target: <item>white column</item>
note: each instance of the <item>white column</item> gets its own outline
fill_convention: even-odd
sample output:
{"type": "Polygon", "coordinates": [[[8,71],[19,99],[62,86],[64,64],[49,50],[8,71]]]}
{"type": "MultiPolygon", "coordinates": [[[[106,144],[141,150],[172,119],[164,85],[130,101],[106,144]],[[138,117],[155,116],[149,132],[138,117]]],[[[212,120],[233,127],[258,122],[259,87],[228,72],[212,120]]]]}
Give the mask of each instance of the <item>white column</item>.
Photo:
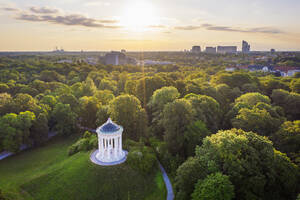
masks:
{"type": "Polygon", "coordinates": [[[120,155],[122,155],[122,135],[120,135],[120,155]]]}
{"type": "Polygon", "coordinates": [[[98,144],[99,152],[98,152],[100,156],[101,159],[102,156],[103,149],[102,146],[102,138],[100,135],[98,139],[98,144]]]}
{"type": "Polygon", "coordinates": [[[110,138],[107,140],[108,144],[108,151],[107,149],[108,155],[108,159],[110,159],[110,138]]]}
{"type": "Polygon", "coordinates": [[[118,152],[119,156],[121,156],[121,152],[120,145],[121,147],[120,142],[120,135],[118,138],[118,152]]]}
{"type": "Polygon", "coordinates": [[[116,159],[117,157],[117,137],[114,137],[114,155],[116,159]]]}

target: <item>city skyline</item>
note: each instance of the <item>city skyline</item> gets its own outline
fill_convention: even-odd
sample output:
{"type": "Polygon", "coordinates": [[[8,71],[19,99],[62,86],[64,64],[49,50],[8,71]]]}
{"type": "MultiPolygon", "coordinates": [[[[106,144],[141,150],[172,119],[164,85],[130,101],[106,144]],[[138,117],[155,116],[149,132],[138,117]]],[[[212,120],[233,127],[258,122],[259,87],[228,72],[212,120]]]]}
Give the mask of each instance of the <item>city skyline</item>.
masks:
{"type": "Polygon", "coordinates": [[[298,20],[300,16],[298,12],[300,8],[300,2],[295,0],[282,1],[278,0],[256,0],[249,2],[244,0],[240,1],[234,0],[221,1],[213,0],[204,0],[200,2],[196,0],[183,1],[179,0],[168,0],[164,1],[154,0],[150,1],[142,0],[116,0],[112,1],[104,0],[66,0],[62,1],[54,0],[50,2],[43,0],[38,1],[30,0],[25,2],[18,0],[0,0],[0,20],[1,26],[0,51],[51,51],[57,46],[62,47],[67,50],[104,51],[126,49],[130,51],[149,51],[153,50],[172,51],[187,49],[194,45],[199,45],[203,49],[208,46],[237,46],[241,51],[241,41],[244,40],[250,43],[252,51],[261,50],[268,51],[272,48],[281,51],[300,51],[300,25],[298,20]]]}

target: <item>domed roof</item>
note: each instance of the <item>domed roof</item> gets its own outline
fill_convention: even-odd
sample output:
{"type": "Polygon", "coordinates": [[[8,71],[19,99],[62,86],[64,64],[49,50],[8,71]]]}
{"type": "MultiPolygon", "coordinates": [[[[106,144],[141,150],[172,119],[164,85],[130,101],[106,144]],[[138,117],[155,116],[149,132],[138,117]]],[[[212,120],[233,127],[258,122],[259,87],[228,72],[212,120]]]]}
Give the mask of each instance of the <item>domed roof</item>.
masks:
{"type": "Polygon", "coordinates": [[[116,124],[109,118],[105,124],[104,124],[100,127],[100,131],[103,133],[112,133],[118,131],[120,128],[120,126],[116,124]]]}

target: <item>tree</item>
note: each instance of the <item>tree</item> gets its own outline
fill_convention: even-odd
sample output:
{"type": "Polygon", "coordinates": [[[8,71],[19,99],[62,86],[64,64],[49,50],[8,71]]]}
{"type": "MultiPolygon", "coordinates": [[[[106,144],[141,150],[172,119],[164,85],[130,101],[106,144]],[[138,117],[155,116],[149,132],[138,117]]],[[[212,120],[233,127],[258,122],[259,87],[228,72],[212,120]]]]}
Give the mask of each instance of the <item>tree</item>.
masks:
{"type": "Polygon", "coordinates": [[[99,89],[102,90],[107,90],[111,91],[115,94],[117,95],[118,93],[117,82],[113,80],[103,79],[102,79],[99,85],[99,89]]]}
{"type": "Polygon", "coordinates": [[[32,126],[30,130],[30,137],[33,141],[36,146],[43,144],[48,138],[48,133],[49,129],[48,125],[48,121],[47,117],[45,113],[40,113],[42,114],[39,114],[35,121],[34,121],[32,126]]]}
{"type": "Polygon", "coordinates": [[[190,195],[191,195],[194,189],[194,185],[196,184],[199,179],[204,179],[207,175],[207,170],[205,166],[201,164],[201,163],[198,159],[194,157],[189,157],[182,165],[181,164],[177,170],[175,180],[175,189],[176,199],[181,200],[190,199],[190,195]]]}
{"type": "Polygon", "coordinates": [[[0,116],[4,115],[5,114],[10,113],[14,111],[13,99],[10,94],[6,93],[0,93],[0,116]]]}
{"type": "Polygon", "coordinates": [[[200,95],[190,94],[183,97],[186,99],[191,103],[196,112],[195,113],[195,118],[204,122],[208,128],[210,130],[213,132],[217,131],[220,124],[220,119],[222,114],[221,111],[219,104],[216,100],[211,97],[204,95],[200,95]]]}
{"type": "Polygon", "coordinates": [[[125,84],[125,93],[132,95],[135,95],[136,97],[136,86],[137,82],[134,80],[127,80],[125,84]]]}
{"type": "Polygon", "coordinates": [[[165,80],[159,76],[155,76],[151,77],[147,77],[140,79],[137,83],[136,88],[136,92],[137,96],[141,102],[144,107],[145,107],[148,102],[149,102],[150,98],[153,94],[154,91],[166,85],[165,80]]]}
{"type": "Polygon", "coordinates": [[[186,157],[193,156],[194,156],[195,148],[198,144],[200,146],[202,145],[202,141],[205,137],[210,135],[210,132],[206,127],[205,123],[201,122],[203,121],[198,120],[198,121],[193,122],[189,125],[188,125],[186,130],[184,134],[184,138],[185,154],[186,157]]]}
{"type": "Polygon", "coordinates": [[[212,83],[217,84],[226,84],[230,87],[232,88],[237,87],[241,88],[244,84],[251,83],[256,83],[256,85],[258,81],[257,81],[247,73],[241,72],[236,72],[232,73],[218,73],[218,74],[213,76],[212,79],[212,83]]]}
{"type": "Polygon", "coordinates": [[[164,107],[163,114],[163,124],[165,132],[164,135],[164,141],[166,142],[169,152],[174,155],[178,154],[183,155],[184,153],[183,144],[184,146],[184,133],[186,129],[187,126],[194,120],[194,116],[195,112],[191,104],[188,100],[182,99],[178,99],[168,104],[164,107]]]}
{"type": "Polygon", "coordinates": [[[13,113],[7,114],[1,117],[0,120],[0,127],[1,127],[0,131],[1,145],[3,149],[13,152],[17,152],[19,151],[22,144],[32,145],[31,144],[31,142],[29,138],[30,132],[30,128],[32,125],[32,123],[35,119],[35,114],[29,111],[25,111],[27,112],[22,112],[18,114],[19,115],[13,113]]]}
{"type": "Polygon", "coordinates": [[[36,112],[38,108],[36,100],[31,96],[28,94],[18,93],[14,99],[14,113],[24,112],[25,111],[29,111],[36,112]]]}
{"type": "Polygon", "coordinates": [[[50,107],[52,111],[55,105],[56,105],[57,101],[55,97],[51,95],[45,95],[45,97],[44,95],[40,101],[40,103],[45,104],[50,106],[50,107]]]}
{"type": "Polygon", "coordinates": [[[101,105],[97,98],[84,96],[79,99],[80,109],[80,111],[79,116],[81,120],[81,124],[86,127],[93,128],[95,128],[96,122],[97,117],[96,116],[97,112],[101,105]]]}
{"type": "Polygon", "coordinates": [[[163,111],[164,107],[167,103],[172,102],[180,96],[180,95],[175,87],[162,87],[162,88],[155,91],[152,96],[148,104],[148,107],[151,112],[152,116],[152,130],[156,136],[161,137],[162,137],[163,133],[163,123],[162,125],[163,111]]]}
{"type": "Polygon", "coordinates": [[[288,119],[291,120],[296,120],[300,118],[300,108],[299,110],[300,104],[300,94],[291,92],[290,94],[288,91],[287,91],[279,89],[277,90],[273,90],[271,97],[275,105],[277,105],[283,107],[288,119]]]}
{"type": "Polygon", "coordinates": [[[288,85],[287,85],[283,82],[281,80],[277,80],[273,78],[263,78],[265,79],[261,79],[261,89],[264,93],[265,94],[269,96],[271,95],[273,90],[278,89],[282,89],[287,90],[289,89],[288,85]]]}
{"type": "Polygon", "coordinates": [[[109,117],[109,106],[100,106],[100,107],[97,112],[96,117],[97,118],[96,122],[96,126],[100,126],[106,122],[109,117]]]}
{"type": "Polygon", "coordinates": [[[270,104],[271,102],[271,101],[269,97],[261,94],[257,92],[253,93],[247,93],[239,97],[235,100],[235,103],[243,103],[247,104],[251,106],[253,106],[260,102],[265,102],[263,103],[270,104]]]}
{"type": "Polygon", "coordinates": [[[287,153],[294,152],[299,152],[300,150],[300,145],[299,147],[300,141],[300,120],[296,120],[298,121],[287,121],[281,125],[280,130],[274,134],[273,138],[274,144],[277,148],[283,152],[287,153]]]}
{"type": "Polygon", "coordinates": [[[285,153],[299,166],[300,166],[300,146],[299,148],[300,140],[300,120],[296,120],[298,121],[287,121],[282,124],[280,128],[276,133],[271,136],[272,141],[274,142],[274,146],[280,150],[281,151],[285,153]]]}
{"type": "Polygon", "coordinates": [[[290,83],[290,87],[292,91],[292,92],[299,93],[300,95],[300,79],[298,78],[299,79],[295,79],[290,83]]]}
{"type": "Polygon", "coordinates": [[[57,130],[59,134],[64,135],[70,135],[76,131],[76,121],[77,115],[71,109],[70,105],[68,104],[57,103],[52,113],[52,118],[54,119],[55,123],[55,129],[57,130]]]}
{"type": "Polygon", "coordinates": [[[96,86],[95,86],[94,82],[91,78],[87,78],[85,82],[82,85],[82,96],[93,96],[94,94],[97,90],[96,86]]]}
{"type": "Polygon", "coordinates": [[[54,81],[63,82],[65,78],[63,75],[61,75],[55,71],[53,71],[45,70],[41,72],[40,76],[40,80],[47,82],[52,82],[54,81]]]}
{"type": "Polygon", "coordinates": [[[195,186],[195,189],[191,196],[193,200],[230,200],[234,198],[234,187],[229,179],[229,177],[219,172],[217,172],[217,173],[209,175],[203,180],[200,179],[195,186]]]}
{"type": "Polygon", "coordinates": [[[96,92],[94,96],[95,97],[104,105],[108,105],[110,101],[114,99],[116,97],[113,94],[113,92],[109,90],[100,90],[96,92]]]}
{"type": "Polygon", "coordinates": [[[260,109],[256,107],[255,107],[251,109],[245,108],[243,108],[239,111],[237,116],[231,120],[231,122],[234,128],[238,128],[242,129],[246,131],[252,131],[260,134],[261,135],[269,136],[271,134],[277,131],[282,122],[282,120],[277,118],[272,117],[271,115],[268,111],[264,109],[260,109]]]}
{"type": "Polygon", "coordinates": [[[10,89],[8,85],[4,83],[0,83],[0,93],[4,93],[9,92],[9,88],[10,89]]]}
{"type": "Polygon", "coordinates": [[[246,132],[242,130],[233,129],[219,132],[218,133],[205,138],[202,146],[196,148],[196,158],[205,166],[210,173],[214,173],[219,171],[223,174],[228,175],[230,179],[235,187],[235,194],[237,199],[292,199],[296,197],[298,184],[299,174],[298,168],[283,154],[274,149],[271,142],[266,138],[258,135],[252,132],[246,132]]]}
{"type": "Polygon", "coordinates": [[[129,95],[121,95],[116,98],[110,102],[109,111],[109,113],[112,119],[124,127],[124,133],[125,138],[133,139],[134,140],[138,140],[140,137],[145,136],[146,132],[147,124],[147,118],[145,110],[141,107],[141,103],[140,102],[135,96],[129,95]]]}
{"type": "Polygon", "coordinates": [[[78,100],[77,99],[73,94],[67,93],[65,94],[64,94],[58,97],[59,101],[64,104],[69,104],[73,112],[78,113],[79,113],[80,109],[78,100]]]}

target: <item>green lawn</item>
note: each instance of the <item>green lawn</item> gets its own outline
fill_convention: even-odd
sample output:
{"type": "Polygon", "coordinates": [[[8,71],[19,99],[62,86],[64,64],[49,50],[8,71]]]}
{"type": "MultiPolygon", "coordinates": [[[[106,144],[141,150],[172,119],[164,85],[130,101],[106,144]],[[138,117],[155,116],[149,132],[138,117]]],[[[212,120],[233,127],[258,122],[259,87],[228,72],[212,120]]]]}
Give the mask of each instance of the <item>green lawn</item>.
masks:
{"type": "Polygon", "coordinates": [[[78,153],[70,157],[67,154],[67,149],[76,139],[55,139],[43,147],[23,152],[15,156],[0,161],[0,188],[7,197],[14,200],[23,199],[54,200],[73,199],[83,200],[94,199],[115,199],[138,199],[157,200],[166,198],[166,189],[160,171],[157,170],[151,174],[143,175],[130,168],[126,163],[120,165],[109,167],[101,167],[90,162],[89,157],[90,152],[84,152],[78,153]]]}

